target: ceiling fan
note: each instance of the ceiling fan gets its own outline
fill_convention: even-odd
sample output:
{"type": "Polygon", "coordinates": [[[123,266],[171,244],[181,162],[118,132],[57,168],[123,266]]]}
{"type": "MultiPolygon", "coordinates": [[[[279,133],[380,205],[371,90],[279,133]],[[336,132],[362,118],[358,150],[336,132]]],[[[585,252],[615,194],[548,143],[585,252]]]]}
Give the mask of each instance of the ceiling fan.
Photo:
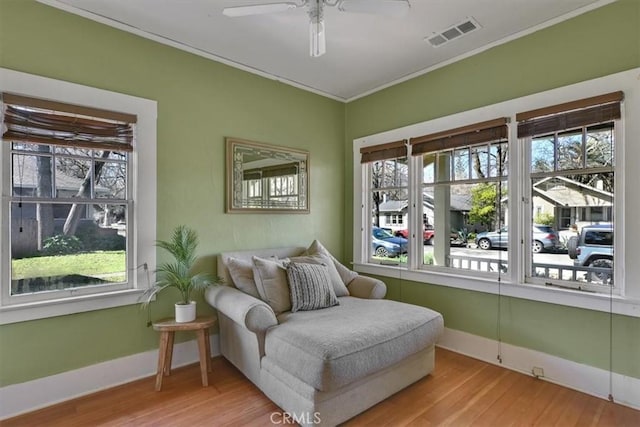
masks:
{"type": "Polygon", "coordinates": [[[340,11],[345,12],[379,14],[400,14],[409,10],[410,6],[409,0],[301,0],[297,2],[281,2],[239,6],[227,7],[223,9],[223,14],[230,17],[238,17],[281,12],[291,9],[306,7],[310,22],[310,56],[318,57],[326,53],[326,44],[324,24],[324,6],[335,7],[340,11]]]}

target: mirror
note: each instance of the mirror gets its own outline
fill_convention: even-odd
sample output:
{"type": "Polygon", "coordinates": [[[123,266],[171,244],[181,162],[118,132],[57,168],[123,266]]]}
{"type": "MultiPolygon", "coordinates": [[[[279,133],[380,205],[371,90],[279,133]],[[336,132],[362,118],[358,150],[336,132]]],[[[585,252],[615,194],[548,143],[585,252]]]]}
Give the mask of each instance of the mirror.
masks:
{"type": "Polygon", "coordinates": [[[231,138],[226,138],[227,174],[227,191],[226,212],[231,213],[241,212],[298,213],[309,213],[308,177],[309,153],[306,151],[231,138]]]}

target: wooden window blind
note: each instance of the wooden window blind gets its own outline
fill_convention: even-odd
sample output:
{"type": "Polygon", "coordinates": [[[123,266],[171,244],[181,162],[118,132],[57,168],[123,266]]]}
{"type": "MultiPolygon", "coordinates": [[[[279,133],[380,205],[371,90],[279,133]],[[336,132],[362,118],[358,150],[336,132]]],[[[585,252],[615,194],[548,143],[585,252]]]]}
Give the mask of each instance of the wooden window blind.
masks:
{"type": "Polygon", "coordinates": [[[417,155],[462,147],[482,144],[507,138],[508,132],[506,124],[510,121],[508,118],[500,118],[491,120],[422,136],[411,138],[410,143],[412,147],[412,155],[417,155]]]}
{"type": "Polygon", "coordinates": [[[621,118],[621,105],[624,95],[622,91],[601,95],[519,113],[515,116],[518,123],[518,137],[521,138],[552,133],[610,121],[621,118]]]}
{"type": "Polygon", "coordinates": [[[406,139],[393,142],[361,148],[361,163],[368,163],[383,160],[406,157],[407,155],[406,139]]]}
{"type": "Polygon", "coordinates": [[[4,104],[3,121],[5,128],[1,138],[7,142],[13,142],[20,141],[29,143],[53,145],[80,148],[126,151],[133,151],[133,126],[138,118],[134,115],[27,97],[3,92],[2,99],[4,104]]]}

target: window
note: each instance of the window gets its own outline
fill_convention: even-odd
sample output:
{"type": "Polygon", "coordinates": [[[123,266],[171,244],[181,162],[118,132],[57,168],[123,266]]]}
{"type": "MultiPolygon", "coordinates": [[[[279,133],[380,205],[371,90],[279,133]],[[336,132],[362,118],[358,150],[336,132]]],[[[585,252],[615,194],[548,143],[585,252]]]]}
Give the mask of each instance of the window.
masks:
{"type": "Polygon", "coordinates": [[[155,266],[155,252],[141,246],[153,246],[155,229],[155,103],[126,96],[0,69],[6,79],[2,91],[4,133],[1,150],[2,184],[2,287],[0,301],[3,323],[135,303],[140,292],[150,284],[148,273],[155,266]],[[29,86],[38,87],[38,93],[21,85],[22,81],[38,82],[29,86]],[[74,102],[86,98],[91,97],[89,105],[74,102]],[[142,170],[154,175],[142,178],[142,170]],[[142,214],[145,220],[139,225],[137,220],[142,214]],[[57,99],[63,93],[68,99],[57,99]],[[146,185],[145,191],[141,191],[140,184],[146,185]]]}
{"type": "Polygon", "coordinates": [[[361,157],[368,185],[368,207],[365,211],[366,218],[367,242],[367,256],[369,260],[376,262],[406,262],[406,256],[408,249],[407,235],[394,235],[402,230],[398,226],[403,224],[402,214],[396,213],[408,210],[408,163],[406,141],[399,141],[374,147],[364,148],[361,153],[361,157]]]}
{"type": "Polygon", "coordinates": [[[629,137],[640,133],[640,124],[628,118],[640,115],[640,100],[637,96],[637,69],[603,78],[452,115],[354,140],[354,267],[357,271],[415,281],[599,310],[609,310],[605,295],[615,294],[620,297],[612,302],[614,312],[634,315],[640,295],[640,283],[624,279],[640,275],[640,268],[634,261],[640,253],[631,236],[640,231],[634,220],[640,199],[632,184],[640,178],[635,162],[640,154],[640,146],[629,137]],[[392,268],[386,266],[388,260],[373,255],[371,227],[375,227],[375,209],[377,200],[397,202],[396,211],[389,210],[389,219],[401,212],[405,222],[403,229],[393,233],[407,238],[406,259],[392,268]],[[373,167],[401,170],[407,183],[397,180],[382,185],[373,179],[373,167]],[[558,104],[550,105],[549,99],[559,100],[558,104]],[[396,148],[388,140],[398,140],[396,148]]]}
{"type": "Polygon", "coordinates": [[[485,252],[467,247],[470,233],[483,236],[479,241],[485,245],[484,249],[504,247],[508,235],[500,229],[505,222],[508,169],[508,152],[506,119],[498,119],[410,139],[413,154],[421,161],[422,188],[419,196],[422,217],[432,218],[434,230],[430,236],[427,230],[423,230],[424,255],[421,260],[424,268],[441,267],[471,271],[473,275],[479,271],[494,273],[506,271],[508,263],[502,252],[485,252]]]}
{"type": "MultiPolygon", "coordinates": [[[[615,148],[616,122],[621,118],[620,103],[623,97],[621,92],[616,92],[598,97],[577,101],[568,106],[554,106],[534,113],[519,113],[518,135],[522,143],[528,146],[530,184],[527,190],[533,210],[530,221],[533,232],[530,237],[534,249],[529,257],[531,267],[527,274],[527,281],[550,285],[557,284],[581,289],[607,291],[610,286],[614,286],[612,270],[614,266],[613,239],[613,212],[615,208],[615,148]],[[578,257],[574,260],[567,256],[569,240],[574,233],[578,239],[584,228],[596,224],[610,226],[610,250],[594,252],[587,258],[578,257]],[[603,281],[603,268],[610,270],[606,274],[607,280],[603,281]],[[575,222],[568,223],[567,218],[576,218],[575,222]]],[[[592,232],[585,228],[584,244],[588,242],[592,232]]]]}

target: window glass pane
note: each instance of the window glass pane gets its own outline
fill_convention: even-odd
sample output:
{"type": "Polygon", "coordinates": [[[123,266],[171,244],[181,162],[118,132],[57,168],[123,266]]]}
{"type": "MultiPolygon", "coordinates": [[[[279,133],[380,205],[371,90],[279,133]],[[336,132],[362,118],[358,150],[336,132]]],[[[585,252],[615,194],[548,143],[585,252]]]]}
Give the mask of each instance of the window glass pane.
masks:
{"type": "Polygon", "coordinates": [[[91,161],[88,159],[81,159],[69,157],[56,156],[56,169],[55,173],[56,197],[61,198],[91,198],[91,161]]]}
{"type": "MultiPolygon", "coordinates": [[[[12,154],[12,195],[26,197],[44,197],[48,198],[52,196],[52,181],[53,173],[52,158],[48,156],[12,154]]],[[[48,149],[48,146],[38,146],[43,147],[48,149]]]]}
{"type": "Polygon", "coordinates": [[[436,159],[436,154],[427,154],[422,156],[423,162],[423,183],[435,183],[436,159]]]}
{"type": "Polygon", "coordinates": [[[370,164],[371,170],[372,188],[389,188],[406,187],[408,184],[408,169],[407,158],[401,158],[399,159],[384,160],[374,162],[370,164]]]}
{"type": "Polygon", "coordinates": [[[545,136],[547,137],[536,138],[532,140],[531,161],[531,172],[548,172],[554,170],[554,150],[555,152],[554,143],[554,136],[545,136]]]}
{"type": "Polygon", "coordinates": [[[609,125],[587,128],[586,141],[587,167],[604,167],[613,165],[614,157],[614,138],[613,127],[609,125]]]}
{"type": "MultiPolygon", "coordinates": [[[[95,169],[97,177],[95,187],[95,197],[97,198],[126,199],[126,164],[123,163],[95,161],[95,169]]],[[[297,184],[297,182],[294,178],[294,183],[297,184]]]]}
{"type": "Polygon", "coordinates": [[[489,159],[490,167],[489,176],[491,177],[508,176],[508,144],[504,143],[500,144],[494,144],[490,146],[490,154],[489,159]]]}
{"type": "Polygon", "coordinates": [[[455,150],[452,161],[453,161],[453,180],[466,180],[470,179],[469,151],[469,149],[463,149],[461,150],[455,150]]]}
{"type": "Polygon", "coordinates": [[[10,211],[11,231],[11,294],[15,295],[121,283],[127,280],[126,256],[127,236],[126,205],[93,205],[89,204],[12,202],[10,211]],[[73,213],[80,212],[79,216],[73,213]]]}
{"type": "MultiPolygon", "coordinates": [[[[471,172],[471,176],[473,179],[484,178],[490,176],[489,167],[489,146],[482,146],[478,147],[471,148],[472,163],[473,167],[471,172]]],[[[494,167],[494,174],[491,176],[496,176],[495,169],[494,167]]]]}
{"type": "Polygon", "coordinates": [[[424,265],[442,266],[474,272],[506,272],[508,267],[508,253],[503,250],[508,245],[508,234],[505,227],[507,186],[506,181],[501,183],[482,183],[447,185],[423,188],[423,215],[432,219],[433,227],[425,226],[423,232],[424,254],[423,261],[424,265]]]}
{"type": "Polygon", "coordinates": [[[369,253],[369,259],[380,261],[406,262],[406,256],[408,249],[408,231],[407,227],[408,213],[408,201],[406,189],[390,191],[373,191],[370,204],[372,208],[372,226],[368,238],[370,242],[369,253]]]}
{"type": "Polygon", "coordinates": [[[573,131],[560,134],[558,134],[557,144],[558,158],[558,170],[578,169],[583,167],[583,137],[581,131],[573,131]]]}
{"type": "Polygon", "coordinates": [[[611,285],[613,274],[613,243],[614,173],[586,173],[533,179],[531,188],[532,200],[531,248],[532,277],[572,283],[576,286],[593,285],[611,285]],[[576,244],[569,243],[572,238],[576,239],[576,244]]]}

